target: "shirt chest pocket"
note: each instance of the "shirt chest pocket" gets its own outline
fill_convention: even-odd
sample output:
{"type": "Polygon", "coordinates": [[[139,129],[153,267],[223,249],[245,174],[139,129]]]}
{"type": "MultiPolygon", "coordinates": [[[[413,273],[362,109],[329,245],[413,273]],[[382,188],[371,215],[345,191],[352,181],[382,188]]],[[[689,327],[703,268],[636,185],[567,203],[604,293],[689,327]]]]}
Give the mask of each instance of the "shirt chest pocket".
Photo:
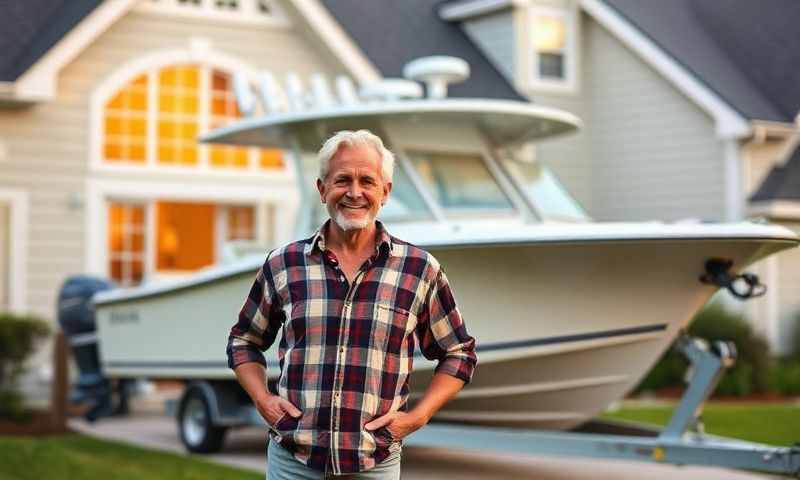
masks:
{"type": "Polygon", "coordinates": [[[416,324],[416,317],[407,310],[400,308],[388,303],[375,303],[373,311],[373,322],[372,337],[375,347],[381,348],[388,353],[399,354],[403,345],[405,338],[414,331],[416,324]]]}

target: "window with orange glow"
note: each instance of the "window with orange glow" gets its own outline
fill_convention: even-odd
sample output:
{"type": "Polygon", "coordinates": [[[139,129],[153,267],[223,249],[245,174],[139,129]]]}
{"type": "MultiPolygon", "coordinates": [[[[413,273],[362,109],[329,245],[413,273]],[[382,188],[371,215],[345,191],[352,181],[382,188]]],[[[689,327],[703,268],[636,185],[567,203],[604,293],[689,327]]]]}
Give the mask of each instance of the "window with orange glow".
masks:
{"type": "MultiPolygon", "coordinates": [[[[212,87],[210,100],[211,124],[211,129],[217,128],[238,119],[240,115],[232,89],[230,76],[220,71],[213,71],[212,76],[212,87]]],[[[211,145],[209,149],[209,162],[212,167],[248,168],[249,164],[249,149],[240,147],[217,145],[211,145]]]]}
{"type": "Polygon", "coordinates": [[[174,202],[156,202],[156,270],[161,271],[192,271],[213,264],[215,260],[214,228],[215,220],[215,206],[211,204],[183,203],[174,202]]]}
{"type": "Polygon", "coordinates": [[[105,139],[103,150],[105,160],[109,162],[120,162],[145,163],[146,159],[148,96],[147,98],[147,75],[140,75],[114,95],[106,105],[104,119],[104,133],[105,139]]]}
{"type": "Polygon", "coordinates": [[[255,240],[254,215],[254,208],[245,206],[229,206],[227,209],[227,240],[231,241],[238,240],[255,240]]]}
{"type": "Polygon", "coordinates": [[[158,72],[158,84],[157,157],[158,163],[170,165],[196,165],[198,161],[198,144],[196,139],[199,132],[200,115],[199,108],[199,71],[197,67],[189,65],[165,68],[158,72]]]}
{"type": "Polygon", "coordinates": [[[145,242],[145,207],[141,205],[112,202],[108,207],[108,237],[109,269],[110,277],[122,286],[132,286],[138,284],[142,281],[144,274],[145,242]]]}
{"type": "Polygon", "coordinates": [[[219,145],[199,145],[196,139],[200,134],[227,124],[240,118],[232,87],[232,79],[229,73],[202,65],[181,64],[166,67],[140,75],[119,90],[106,104],[103,111],[103,135],[102,154],[104,162],[188,168],[207,166],[214,169],[269,171],[284,168],[281,150],[219,145]]]}

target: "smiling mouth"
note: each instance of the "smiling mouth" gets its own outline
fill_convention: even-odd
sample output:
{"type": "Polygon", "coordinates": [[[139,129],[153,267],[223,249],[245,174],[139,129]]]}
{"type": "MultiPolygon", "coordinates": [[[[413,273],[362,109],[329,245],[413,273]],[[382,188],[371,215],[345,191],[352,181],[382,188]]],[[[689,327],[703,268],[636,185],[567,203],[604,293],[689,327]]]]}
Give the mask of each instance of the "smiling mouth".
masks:
{"type": "Polygon", "coordinates": [[[352,210],[358,210],[367,209],[366,205],[357,206],[355,205],[339,204],[339,207],[343,209],[352,210]]]}

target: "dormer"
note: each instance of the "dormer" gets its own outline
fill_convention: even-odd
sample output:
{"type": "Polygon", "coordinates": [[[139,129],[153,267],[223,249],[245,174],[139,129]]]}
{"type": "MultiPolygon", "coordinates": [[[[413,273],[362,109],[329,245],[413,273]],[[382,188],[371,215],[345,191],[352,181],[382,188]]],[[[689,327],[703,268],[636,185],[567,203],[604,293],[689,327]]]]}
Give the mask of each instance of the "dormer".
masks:
{"type": "Polygon", "coordinates": [[[579,35],[578,22],[578,8],[576,0],[463,0],[444,4],[439,11],[440,17],[446,21],[458,23],[466,34],[484,53],[492,62],[521,92],[531,95],[550,93],[572,94],[578,91],[577,75],[579,35]]]}

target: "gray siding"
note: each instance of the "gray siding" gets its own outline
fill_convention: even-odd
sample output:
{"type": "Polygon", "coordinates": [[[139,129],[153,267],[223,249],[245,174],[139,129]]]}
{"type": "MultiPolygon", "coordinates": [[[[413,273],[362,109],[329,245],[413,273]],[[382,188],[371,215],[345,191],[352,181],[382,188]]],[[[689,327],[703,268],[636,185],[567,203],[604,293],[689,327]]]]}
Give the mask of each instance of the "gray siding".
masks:
{"type": "Polygon", "coordinates": [[[585,88],[591,103],[591,142],[593,174],[592,183],[593,214],[599,220],[644,220],[655,219],[672,220],[691,217],[720,221],[724,216],[723,152],[721,142],[716,139],[713,120],[594,21],[585,25],[585,88]]]}
{"type": "MultiPolygon", "coordinates": [[[[586,70],[581,63],[586,58],[585,53],[589,47],[586,36],[581,33],[578,54],[576,78],[577,87],[574,92],[547,92],[529,89],[528,93],[533,102],[544,106],[562,109],[574,114],[584,122],[583,128],[578,132],[564,137],[560,137],[537,144],[537,159],[552,169],[564,186],[592,217],[595,217],[593,194],[592,190],[593,174],[591,143],[591,133],[593,129],[593,122],[590,109],[591,102],[587,90],[583,87],[587,84],[586,70]]],[[[576,30],[581,31],[589,19],[583,15],[578,15],[576,30]]]]}
{"type": "Polygon", "coordinates": [[[514,34],[512,12],[510,9],[505,11],[484,16],[464,22],[461,26],[467,35],[502,73],[513,83],[514,79],[514,34]]]}

